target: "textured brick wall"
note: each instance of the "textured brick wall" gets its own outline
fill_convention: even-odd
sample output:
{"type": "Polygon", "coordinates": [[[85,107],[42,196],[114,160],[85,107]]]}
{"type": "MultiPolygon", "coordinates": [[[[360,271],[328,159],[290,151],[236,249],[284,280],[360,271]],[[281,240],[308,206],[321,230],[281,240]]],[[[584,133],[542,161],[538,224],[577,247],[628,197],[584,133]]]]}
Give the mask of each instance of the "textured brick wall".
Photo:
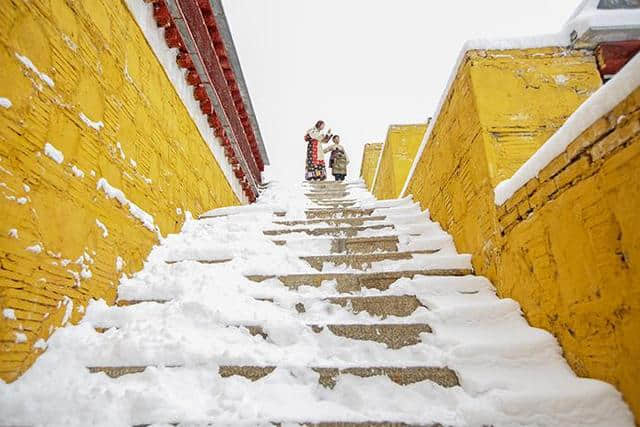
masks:
{"type": "Polygon", "coordinates": [[[567,359],[578,375],[600,378],[616,385],[634,410],[636,417],[640,417],[640,390],[637,381],[640,376],[640,258],[640,88],[628,98],[593,125],[570,145],[566,151],[540,172],[539,176],[531,181],[498,209],[501,236],[497,253],[497,281],[501,293],[520,301],[530,322],[534,325],[551,331],[558,337],[567,359]]]}
{"type": "MultiPolygon", "coordinates": [[[[512,88],[504,76],[505,64],[503,60],[492,84],[487,73],[476,79],[477,58],[490,58],[491,52],[470,52],[463,62],[407,189],[453,236],[459,250],[473,254],[473,263],[477,273],[488,276],[496,286],[500,295],[517,299],[532,326],[545,328],[557,336],[569,363],[579,375],[602,379],[617,386],[636,414],[640,416],[640,390],[636,385],[640,370],[640,280],[638,269],[640,254],[640,143],[640,96],[638,91],[586,131],[559,157],[501,207],[494,205],[493,185],[525,161],[523,152],[532,152],[550,130],[558,126],[557,104],[561,103],[567,116],[595,87],[587,67],[591,62],[582,52],[565,54],[567,70],[555,63],[547,77],[542,72],[536,77],[548,86],[522,80],[523,89],[512,88]],[[510,128],[510,115],[495,113],[514,109],[498,107],[516,101],[501,99],[519,94],[523,109],[537,112],[540,123],[529,122],[528,129],[538,129],[539,133],[510,131],[510,143],[504,143],[494,130],[510,128]],[[534,98],[523,95],[543,87],[547,95],[534,98]],[[557,79],[558,75],[577,77],[576,81],[557,79]],[[582,95],[576,98],[565,87],[573,84],[571,92],[582,95]]],[[[522,57],[520,53],[512,71],[517,76],[521,75],[522,57]]],[[[559,50],[532,51],[523,54],[552,54],[557,59],[559,50]]]]}
{"type": "Polygon", "coordinates": [[[363,152],[360,173],[360,177],[364,180],[365,184],[368,189],[371,189],[371,187],[375,172],[378,162],[382,148],[383,143],[366,143],[363,152]]]}
{"type": "Polygon", "coordinates": [[[388,130],[385,142],[382,149],[379,167],[372,191],[375,196],[379,199],[389,199],[398,197],[401,191],[426,130],[428,124],[417,124],[413,125],[391,125],[388,130]]]}
{"type": "Polygon", "coordinates": [[[119,274],[137,271],[157,237],[154,225],[165,235],[179,230],[187,210],[196,215],[207,209],[240,203],[122,0],[24,2],[5,0],[0,8],[0,178],[0,310],[0,379],[12,380],[29,366],[40,351],[32,347],[39,338],[45,338],[70,315],[73,322],[79,319],[90,297],[114,301],[119,274]],[[97,186],[101,177],[124,194],[127,199],[154,218],[153,226],[143,224],[134,208],[110,198],[97,186]],[[55,160],[47,155],[46,143],[60,151],[65,158],[55,160]],[[87,125],[100,122],[97,130],[87,125]]]}

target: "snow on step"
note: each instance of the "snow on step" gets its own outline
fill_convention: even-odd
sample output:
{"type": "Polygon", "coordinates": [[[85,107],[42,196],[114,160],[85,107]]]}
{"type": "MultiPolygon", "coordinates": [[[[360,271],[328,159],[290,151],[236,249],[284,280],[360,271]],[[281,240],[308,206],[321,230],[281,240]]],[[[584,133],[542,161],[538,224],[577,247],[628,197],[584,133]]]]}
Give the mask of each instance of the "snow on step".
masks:
{"type": "Polygon", "coordinates": [[[529,327],[514,300],[497,298],[491,284],[485,278],[473,276],[469,256],[457,253],[450,237],[410,198],[376,202],[359,181],[344,184],[320,183],[288,185],[273,181],[266,187],[255,205],[210,211],[199,220],[187,220],[180,234],[171,235],[152,251],[142,271],[122,279],[117,292],[121,306],[108,306],[103,300],[91,302],[80,324],[58,329],[48,341],[48,349],[27,373],[11,385],[0,383],[2,423],[15,424],[77,424],[130,425],[156,423],[236,424],[349,422],[354,424],[393,423],[463,426],[502,425],[591,426],[633,426],[633,417],[615,389],[604,382],[578,378],[568,367],[554,338],[545,331],[529,327]],[[347,259],[371,259],[371,272],[335,262],[347,259]],[[323,262],[320,273],[302,258],[309,255],[323,262]],[[378,259],[404,257],[407,252],[438,250],[429,254],[410,254],[410,259],[378,259]],[[357,221],[329,221],[362,217],[357,221]]]}

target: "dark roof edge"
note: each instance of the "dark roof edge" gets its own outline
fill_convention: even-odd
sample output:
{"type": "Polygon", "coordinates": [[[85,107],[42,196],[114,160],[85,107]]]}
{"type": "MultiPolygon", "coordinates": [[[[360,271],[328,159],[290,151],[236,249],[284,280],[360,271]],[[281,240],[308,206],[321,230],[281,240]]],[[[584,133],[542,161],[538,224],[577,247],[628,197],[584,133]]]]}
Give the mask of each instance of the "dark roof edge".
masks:
{"type": "Polygon", "coordinates": [[[263,161],[266,166],[270,164],[268,156],[261,133],[259,125],[248,90],[230,29],[221,0],[209,0],[211,6],[215,16],[218,29],[223,40],[229,57],[229,62],[236,77],[236,81],[247,110],[263,161]]]}

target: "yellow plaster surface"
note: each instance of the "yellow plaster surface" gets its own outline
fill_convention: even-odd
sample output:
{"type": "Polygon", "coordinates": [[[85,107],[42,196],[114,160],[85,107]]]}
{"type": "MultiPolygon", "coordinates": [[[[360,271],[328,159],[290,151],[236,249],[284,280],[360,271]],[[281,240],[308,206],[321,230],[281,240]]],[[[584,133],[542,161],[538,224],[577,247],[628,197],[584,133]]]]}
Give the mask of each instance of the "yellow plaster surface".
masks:
{"type": "Polygon", "coordinates": [[[123,1],[97,0],[89,2],[51,1],[11,1],[9,7],[0,7],[0,97],[10,100],[10,107],[0,109],[0,308],[13,310],[16,320],[0,315],[0,379],[13,380],[26,369],[40,352],[32,347],[39,338],[45,338],[61,324],[68,306],[74,304],[70,321],[77,322],[90,298],[102,298],[113,303],[120,274],[138,271],[153,244],[157,243],[157,231],[149,230],[132,212],[130,205],[109,197],[97,186],[102,177],[140,209],[152,216],[158,231],[164,235],[180,230],[187,210],[196,215],[207,209],[239,203],[223,174],[123,1]],[[46,144],[60,151],[63,159],[47,156],[46,144]],[[27,340],[21,343],[16,334],[24,334],[27,340]],[[17,54],[29,59],[21,62],[17,54]],[[96,122],[97,130],[87,125],[96,122]]]}
{"type": "Polygon", "coordinates": [[[389,199],[398,197],[401,191],[421,142],[427,128],[427,124],[414,124],[410,125],[393,125],[389,127],[384,145],[380,157],[380,162],[378,174],[373,185],[372,193],[379,199],[389,199]]]}
{"type": "Polygon", "coordinates": [[[497,52],[475,51],[468,53],[460,68],[405,193],[414,197],[453,236],[459,251],[472,254],[476,273],[490,277],[501,296],[517,299],[531,325],[552,331],[558,339],[571,366],[578,375],[606,380],[618,387],[636,415],[640,417],[640,388],[636,385],[640,372],[640,282],[640,174],[640,89],[636,91],[610,113],[596,122],[532,180],[499,208],[494,204],[493,189],[497,182],[510,176],[599,84],[593,59],[583,52],[573,52],[560,49],[533,49],[519,52],[497,52]]]}
{"type": "Polygon", "coordinates": [[[361,165],[360,176],[364,181],[367,188],[370,190],[380,155],[382,149],[383,143],[366,143],[363,152],[363,156],[361,165]]]}

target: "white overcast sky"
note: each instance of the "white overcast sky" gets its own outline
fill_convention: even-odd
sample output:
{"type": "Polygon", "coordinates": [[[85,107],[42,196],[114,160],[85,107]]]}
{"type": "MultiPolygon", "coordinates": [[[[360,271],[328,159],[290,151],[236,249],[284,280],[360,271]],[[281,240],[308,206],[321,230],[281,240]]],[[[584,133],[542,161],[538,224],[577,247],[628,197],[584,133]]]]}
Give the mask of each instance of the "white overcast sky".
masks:
{"type": "Polygon", "coordinates": [[[389,124],[424,122],[435,110],[463,43],[468,39],[522,36],[557,32],[578,4],[578,0],[257,0],[224,0],[223,2],[274,174],[282,178],[303,180],[305,149],[304,132],[321,118],[340,136],[351,158],[350,177],[359,175],[362,148],[365,142],[383,141],[389,124]]]}

